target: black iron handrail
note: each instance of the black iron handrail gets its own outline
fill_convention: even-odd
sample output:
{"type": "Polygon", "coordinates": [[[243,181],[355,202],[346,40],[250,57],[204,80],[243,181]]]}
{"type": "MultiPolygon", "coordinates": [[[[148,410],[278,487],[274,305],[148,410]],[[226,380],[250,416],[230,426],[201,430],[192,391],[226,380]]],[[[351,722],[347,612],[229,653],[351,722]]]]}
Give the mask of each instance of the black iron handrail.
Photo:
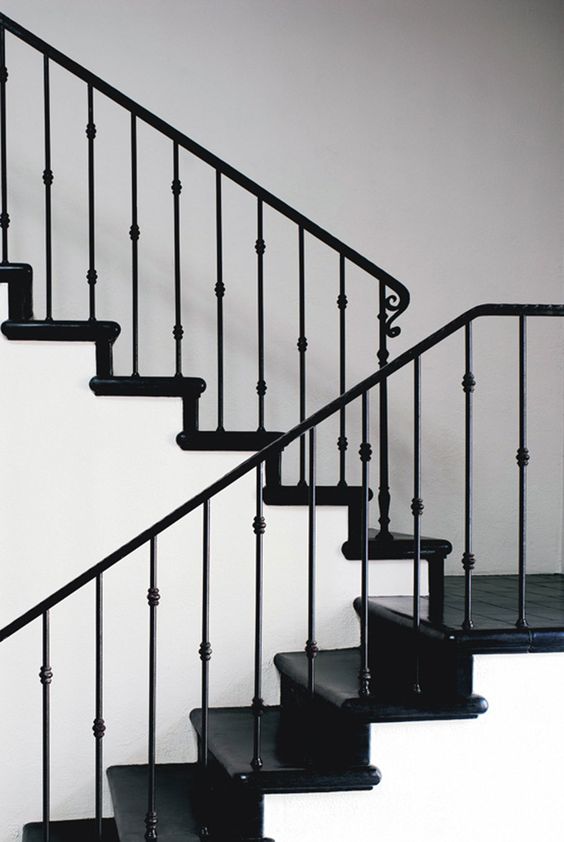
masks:
{"type": "Polygon", "coordinates": [[[454,319],[380,369],[358,383],[347,391],[324,406],[270,444],[247,459],[186,502],[124,544],[119,548],[0,630],[0,643],[94,579],[99,575],[148,542],[251,471],[282,451],[293,442],[381,382],[460,329],[480,317],[493,316],[564,316],[564,305],[534,304],[483,304],[469,310],[454,319]]]}

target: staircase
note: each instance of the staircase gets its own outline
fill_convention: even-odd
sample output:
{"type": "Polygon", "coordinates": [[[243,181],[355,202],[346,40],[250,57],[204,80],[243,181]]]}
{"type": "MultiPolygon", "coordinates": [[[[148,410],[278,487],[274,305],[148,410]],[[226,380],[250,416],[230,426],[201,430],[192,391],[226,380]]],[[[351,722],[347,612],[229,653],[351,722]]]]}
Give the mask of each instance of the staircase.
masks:
{"type": "MultiPolygon", "coordinates": [[[[409,304],[409,293],[403,284],[254,182],[5,16],[0,14],[0,148],[2,257],[0,279],[8,287],[8,317],[1,333],[10,341],[93,343],[97,367],[89,385],[95,396],[177,398],[183,406],[176,442],[181,451],[250,451],[250,457],[1,629],[0,643],[37,627],[41,638],[41,820],[24,825],[23,841],[118,840],[159,839],[165,842],[211,839],[220,842],[271,842],[264,834],[265,795],[371,791],[380,781],[381,773],[371,762],[371,724],[476,719],[489,705],[473,688],[474,654],[564,651],[563,578],[527,572],[528,374],[527,327],[532,321],[564,317],[564,304],[484,304],[467,311],[403,353],[390,358],[389,342],[399,334],[398,320],[409,304]],[[474,325],[496,319],[516,324],[518,368],[517,442],[518,536],[515,573],[501,576],[477,576],[474,552],[474,325]],[[62,821],[52,814],[52,695],[58,672],[52,666],[52,626],[65,602],[89,588],[94,597],[94,778],[91,816],[62,821]],[[198,530],[199,612],[189,620],[199,627],[198,665],[200,706],[189,713],[198,755],[194,763],[157,763],[159,664],[158,632],[162,608],[160,546],[176,525],[189,520],[198,530]],[[85,85],[88,201],[87,313],[75,320],[56,318],[54,303],[51,140],[51,71],[57,65],[85,85]],[[107,710],[104,662],[111,643],[104,634],[108,572],[143,550],[147,561],[148,716],[146,764],[104,765],[107,710]],[[451,336],[460,340],[464,410],[463,576],[445,576],[445,560],[453,549],[449,539],[423,536],[422,426],[423,412],[422,371],[435,348],[444,347],[451,336]],[[10,146],[7,139],[9,90],[5,51],[15,38],[42,56],[44,109],[45,314],[38,318],[33,304],[36,285],[30,264],[9,261],[9,212],[10,146]],[[247,476],[254,483],[254,503],[245,529],[252,532],[254,578],[252,592],[252,686],[246,705],[216,705],[213,696],[213,592],[217,585],[214,555],[215,514],[222,492],[243,488],[247,476]],[[96,101],[103,96],[126,111],[130,128],[131,248],[131,367],[127,373],[114,373],[114,349],[124,325],[99,318],[96,225],[96,101]],[[141,373],[142,346],[138,195],[138,137],[141,123],[169,142],[172,162],[172,353],[175,370],[158,375],[141,373]],[[202,428],[200,409],[207,397],[204,377],[184,374],[186,335],[183,324],[181,158],[186,153],[209,167],[213,175],[215,204],[215,426],[202,428]],[[256,424],[240,431],[226,427],[225,265],[224,197],[227,184],[237,186],[253,198],[256,227],[254,250],[256,294],[256,424]],[[307,527],[303,549],[307,636],[304,649],[274,655],[281,690],[276,704],[265,702],[265,670],[272,653],[265,651],[266,613],[265,506],[306,510],[307,527]],[[268,407],[265,295],[267,210],[294,227],[297,262],[297,417],[291,429],[276,423],[276,403],[268,407]],[[319,638],[320,580],[325,574],[318,549],[320,508],[339,507],[347,512],[347,531],[341,551],[346,560],[359,563],[359,596],[354,603],[360,629],[358,645],[327,649],[319,638]],[[338,395],[312,413],[309,387],[314,375],[307,364],[308,248],[313,241],[335,257],[338,277],[338,395]],[[402,370],[412,377],[411,415],[413,439],[407,448],[412,491],[409,533],[392,530],[388,388],[402,370]],[[347,270],[362,271],[378,292],[376,370],[351,386],[348,377],[347,270]],[[410,593],[370,597],[369,563],[387,560],[409,567],[410,593]],[[351,464],[351,417],[360,421],[359,462],[351,464]],[[337,427],[337,444],[328,452],[323,435],[337,427]],[[105,774],[112,798],[113,818],[104,806],[105,774]],[[374,450],[378,457],[378,473],[370,471],[374,450]]],[[[233,542],[233,566],[242,564],[247,547],[238,536],[233,542]]]]}

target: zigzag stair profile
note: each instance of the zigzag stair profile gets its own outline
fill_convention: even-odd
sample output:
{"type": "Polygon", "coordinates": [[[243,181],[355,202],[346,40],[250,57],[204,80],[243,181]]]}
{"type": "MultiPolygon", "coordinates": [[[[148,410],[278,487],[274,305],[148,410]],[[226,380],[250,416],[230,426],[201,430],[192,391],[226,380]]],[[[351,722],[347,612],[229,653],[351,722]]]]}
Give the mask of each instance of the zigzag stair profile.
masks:
{"type": "MultiPolygon", "coordinates": [[[[521,361],[524,357],[524,323],[527,316],[564,316],[560,305],[483,305],[466,312],[390,362],[387,342],[400,331],[394,323],[409,303],[409,293],[398,281],[237,171],[9,19],[0,14],[0,53],[3,57],[5,29],[40,51],[45,56],[88,84],[90,101],[94,89],[130,111],[134,138],[136,120],[143,120],[174,143],[175,279],[177,361],[181,356],[179,226],[178,149],[183,148],[214,168],[218,204],[222,178],[229,178],[257,199],[258,371],[259,424],[257,430],[225,431],[220,410],[217,430],[199,429],[199,405],[207,385],[201,377],[184,375],[148,376],[113,374],[113,348],[122,328],[115,321],[52,319],[48,306],[45,320],[34,319],[32,267],[7,261],[7,208],[2,204],[3,255],[0,280],[8,285],[8,320],[1,325],[3,336],[12,341],[93,342],[96,349],[96,371],[89,384],[94,395],[177,398],[182,401],[182,428],[175,440],[184,451],[247,450],[255,454],[1,630],[0,642],[42,618],[43,661],[39,677],[43,686],[43,821],[25,824],[22,842],[137,842],[142,838],[164,842],[274,842],[264,836],[264,796],[278,794],[371,791],[381,780],[380,770],[372,764],[371,726],[378,723],[477,719],[489,705],[473,688],[473,654],[493,652],[564,651],[564,577],[525,576],[523,530],[518,577],[473,577],[471,471],[472,392],[473,388],[471,331],[474,320],[491,315],[519,318],[521,361]],[[160,594],[157,585],[156,537],[197,509],[203,512],[201,638],[198,667],[201,671],[201,706],[189,715],[198,745],[198,762],[156,763],[157,621],[160,594]],[[50,819],[50,717],[49,612],[64,600],[89,584],[96,584],[96,743],[95,818],[60,821],[50,819]],[[150,547],[149,626],[149,717],[148,764],[113,765],[106,771],[114,817],[103,818],[102,746],[106,728],[102,713],[103,574],[139,548],[150,547]],[[257,471],[256,508],[252,522],[255,549],[254,612],[254,694],[249,707],[210,707],[208,663],[212,655],[210,635],[210,500],[251,471],[257,471]],[[449,540],[421,536],[420,356],[459,330],[466,335],[466,472],[464,577],[445,577],[445,558],[453,551],[449,540]],[[300,277],[300,422],[282,433],[264,427],[264,399],[263,203],[298,225],[300,277]],[[280,652],[273,657],[280,681],[280,704],[266,706],[262,698],[264,566],[262,537],[265,530],[264,505],[308,507],[307,565],[308,637],[304,651],[280,652]],[[339,256],[340,388],[337,398],[306,418],[304,236],[307,231],[339,256]],[[320,650],[316,640],[316,507],[342,506],[348,510],[348,535],[341,548],[345,559],[361,562],[361,595],[354,603],[360,626],[360,646],[320,650]],[[414,494],[411,504],[413,535],[390,530],[387,393],[389,377],[407,365],[414,365],[414,494]],[[366,272],[379,286],[379,370],[350,388],[345,388],[345,261],[366,272]],[[408,596],[369,597],[369,560],[408,561],[413,572],[413,593],[408,596]],[[315,431],[327,418],[339,418],[340,482],[317,482],[315,431]],[[371,490],[368,464],[372,457],[368,401],[371,389],[379,389],[379,529],[369,527],[371,490]],[[361,481],[354,485],[345,481],[345,408],[356,401],[361,407],[361,481]],[[300,482],[284,484],[281,461],[286,448],[309,435],[307,472],[303,447],[300,482]],[[422,563],[428,564],[429,596],[422,596],[422,563]],[[534,605],[526,621],[525,586],[534,605]]],[[[517,461],[523,488],[529,453],[522,433],[517,461]]],[[[222,325],[222,258],[218,245],[217,322],[222,325]]],[[[222,334],[218,330],[218,370],[223,368],[222,334]]],[[[133,249],[139,234],[135,208],[131,236],[133,249]]],[[[0,103],[0,147],[5,133],[5,115],[0,103]]],[[[97,132],[91,121],[86,131],[90,149],[97,132]]],[[[4,99],[7,73],[0,75],[0,98],[4,99]]],[[[524,400],[520,402],[520,430],[524,430],[524,400]]],[[[0,148],[0,167],[5,185],[5,159],[0,148]]]]}

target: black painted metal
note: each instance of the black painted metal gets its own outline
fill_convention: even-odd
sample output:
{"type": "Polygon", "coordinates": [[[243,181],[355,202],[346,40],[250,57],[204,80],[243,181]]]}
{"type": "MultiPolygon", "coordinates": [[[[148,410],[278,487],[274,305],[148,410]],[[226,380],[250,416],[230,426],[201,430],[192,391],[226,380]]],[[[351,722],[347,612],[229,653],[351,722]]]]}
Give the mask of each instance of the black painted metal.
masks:
{"type": "Polygon", "coordinates": [[[94,321],[96,317],[96,304],[95,289],[97,281],[96,260],[96,245],[95,238],[96,234],[95,219],[95,193],[94,144],[97,132],[96,126],[94,122],[94,93],[92,84],[88,84],[88,120],[86,128],[86,134],[88,141],[88,233],[89,267],[87,273],[87,280],[89,287],[89,320],[94,321]]]}
{"type": "MultiPolygon", "coordinates": [[[[388,431],[388,382],[385,378],[379,385],[379,487],[378,496],[380,535],[383,539],[390,540],[390,507],[391,499],[389,483],[389,454],[388,431]]],[[[379,339],[378,360],[381,368],[386,366],[389,358],[389,352],[387,346],[388,329],[387,316],[388,302],[385,285],[380,285],[379,298],[379,339]]]]}
{"type": "Polygon", "coordinates": [[[316,430],[313,426],[309,431],[308,509],[308,617],[307,621],[308,629],[308,636],[305,647],[305,651],[308,662],[308,690],[311,697],[315,691],[315,660],[319,650],[316,638],[317,575],[316,562],[317,539],[316,496],[317,489],[316,476],[316,430]]]}
{"type": "Polygon", "coordinates": [[[264,356],[265,351],[264,344],[265,340],[264,333],[264,255],[266,247],[263,232],[263,200],[257,199],[257,238],[255,244],[255,249],[257,256],[257,314],[258,336],[258,379],[256,388],[258,397],[258,431],[262,433],[265,429],[265,411],[264,406],[267,387],[265,379],[264,356]]]}
{"type": "Polygon", "coordinates": [[[8,263],[8,230],[10,222],[8,211],[7,186],[7,142],[6,85],[8,78],[8,73],[6,65],[5,34],[5,26],[3,20],[0,29],[0,159],[1,193],[0,227],[2,231],[2,263],[8,263]]]}
{"type": "Polygon", "coordinates": [[[133,113],[131,119],[131,225],[129,233],[131,241],[132,255],[132,377],[139,377],[139,318],[138,273],[138,244],[140,233],[138,222],[138,196],[137,173],[137,119],[133,113]]]}
{"type": "Polygon", "coordinates": [[[264,564],[263,551],[263,538],[266,527],[263,511],[262,489],[263,485],[263,467],[260,463],[256,469],[256,512],[253,522],[253,529],[255,536],[255,629],[254,652],[254,694],[252,702],[252,707],[254,720],[253,735],[253,754],[251,765],[253,769],[258,770],[262,767],[263,763],[261,755],[261,723],[264,707],[264,702],[262,696],[262,663],[263,641],[263,568],[264,564]]]}
{"type": "Polygon", "coordinates": [[[182,376],[182,348],[183,330],[181,312],[182,297],[181,290],[180,230],[180,196],[182,185],[179,176],[179,148],[176,141],[173,145],[173,178],[171,186],[173,197],[174,256],[174,290],[175,312],[175,323],[173,329],[173,335],[175,343],[175,372],[178,377],[182,376]]]}
{"type": "Polygon", "coordinates": [[[414,469],[412,506],[414,537],[413,582],[413,625],[416,638],[415,653],[415,664],[413,690],[416,694],[421,692],[420,680],[418,643],[421,621],[420,605],[421,595],[420,577],[421,573],[421,518],[423,511],[423,501],[421,495],[421,360],[418,355],[414,361],[414,396],[413,400],[414,414],[414,469]]]}
{"type": "Polygon", "coordinates": [[[51,166],[51,118],[50,95],[50,70],[48,57],[44,56],[43,68],[44,80],[44,136],[45,156],[44,160],[45,166],[43,173],[43,181],[45,188],[45,261],[46,283],[46,320],[52,320],[52,210],[51,191],[54,178],[51,166]]]}
{"type": "Polygon", "coordinates": [[[42,816],[43,842],[50,842],[50,819],[51,771],[51,758],[50,754],[51,742],[50,719],[50,688],[53,677],[53,673],[50,663],[50,611],[44,611],[42,618],[42,664],[39,675],[42,686],[42,816]]]}
{"type": "Polygon", "coordinates": [[[473,394],[476,383],[473,371],[473,352],[472,323],[465,325],[465,373],[462,384],[465,395],[465,512],[464,535],[464,551],[462,561],[465,577],[465,596],[464,627],[468,629],[472,628],[472,576],[475,563],[475,557],[473,553],[473,394]]]}
{"type": "MultiPolygon", "coordinates": [[[[201,693],[202,715],[202,730],[199,745],[199,760],[203,775],[203,784],[206,790],[209,786],[208,775],[209,755],[208,751],[209,741],[209,664],[212,653],[211,644],[209,638],[210,612],[210,504],[209,500],[202,505],[203,515],[203,531],[202,588],[202,634],[199,652],[201,663],[201,693]]],[[[200,829],[200,836],[204,838],[209,835],[206,816],[200,829]]]]}
{"type": "Polygon", "coordinates": [[[223,279],[223,234],[222,211],[222,176],[220,171],[216,171],[216,257],[217,273],[215,289],[215,293],[217,300],[217,432],[224,432],[224,326],[223,301],[225,294],[225,287],[223,279]]]}
{"type": "Polygon", "coordinates": [[[147,812],[145,818],[145,824],[146,830],[144,836],[145,840],[156,840],[158,820],[156,805],[156,719],[157,665],[157,609],[160,599],[160,595],[157,585],[157,566],[156,537],[150,539],[150,583],[147,596],[149,608],[149,700],[148,723],[148,753],[147,812]]]}
{"type": "MultiPolygon", "coordinates": [[[[307,340],[305,333],[305,252],[304,231],[301,225],[298,230],[299,289],[299,336],[297,344],[299,355],[299,419],[301,423],[306,418],[306,362],[307,340]]],[[[299,466],[299,485],[306,485],[306,437],[302,435],[300,439],[299,466]]]]}
{"type": "Polygon", "coordinates": [[[517,626],[522,628],[527,626],[526,611],[526,572],[527,550],[527,467],[531,456],[527,447],[527,332],[526,317],[523,313],[519,318],[519,445],[516,457],[519,471],[519,522],[518,543],[519,565],[518,569],[519,583],[519,593],[517,626]]]}
{"type": "Polygon", "coordinates": [[[361,426],[361,433],[362,439],[359,452],[362,468],[362,502],[361,535],[362,548],[361,553],[361,601],[362,607],[360,617],[360,649],[359,696],[369,696],[371,676],[369,665],[368,612],[368,589],[369,583],[368,550],[369,494],[369,464],[372,454],[370,442],[369,393],[365,391],[362,395],[361,426]]]}
{"type": "Polygon", "coordinates": [[[96,576],[95,640],[95,717],[93,725],[93,732],[95,741],[95,818],[97,839],[102,842],[103,818],[103,740],[106,730],[106,726],[103,715],[103,574],[96,576]]]}
{"type": "MultiPolygon", "coordinates": [[[[339,391],[342,396],[346,390],[346,309],[348,305],[345,282],[345,257],[341,254],[339,260],[339,294],[337,300],[337,304],[339,311],[339,391]]],[[[342,407],[339,414],[339,436],[337,444],[339,453],[339,485],[346,486],[346,453],[348,446],[348,442],[346,434],[346,408],[342,407]]]]}

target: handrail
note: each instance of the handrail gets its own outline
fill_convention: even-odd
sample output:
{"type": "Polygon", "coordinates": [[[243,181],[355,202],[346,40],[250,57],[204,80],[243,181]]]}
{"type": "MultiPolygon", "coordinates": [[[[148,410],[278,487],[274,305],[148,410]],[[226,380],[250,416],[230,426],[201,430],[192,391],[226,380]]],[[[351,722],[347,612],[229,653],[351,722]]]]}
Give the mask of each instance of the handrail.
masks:
{"type": "Polygon", "coordinates": [[[399,281],[383,269],[347,245],[288,204],[221,159],[217,156],[85,68],[4,14],[0,12],[0,25],[8,31],[116,103],[212,167],[274,209],[294,222],[299,226],[393,290],[399,297],[398,315],[407,308],[410,298],[407,288],[399,281]]]}
{"type": "Polygon", "coordinates": [[[273,442],[247,459],[186,502],[124,544],[119,548],[0,630],[0,643],[91,581],[125,557],[148,542],[271,457],[285,449],[288,445],[369,390],[463,327],[478,318],[489,316],[564,316],[564,305],[534,304],[490,304],[475,306],[454,319],[380,369],[358,383],[342,395],[333,400],[285,433],[273,442]]]}

